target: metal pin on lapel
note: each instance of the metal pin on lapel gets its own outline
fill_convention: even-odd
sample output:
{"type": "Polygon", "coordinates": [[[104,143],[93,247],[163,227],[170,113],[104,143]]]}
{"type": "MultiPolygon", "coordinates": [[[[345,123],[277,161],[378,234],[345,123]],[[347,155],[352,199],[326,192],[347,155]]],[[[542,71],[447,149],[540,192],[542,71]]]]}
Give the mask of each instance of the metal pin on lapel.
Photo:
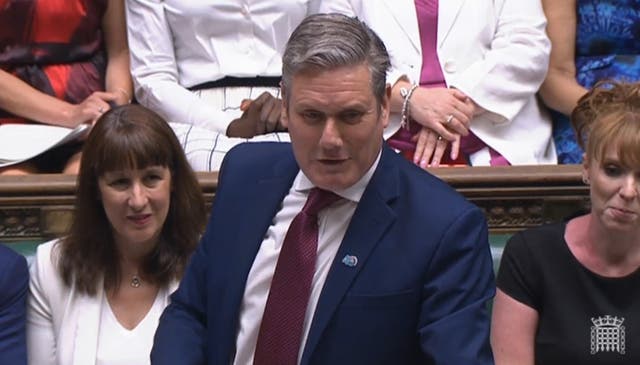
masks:
{"type": "Polygon", "coordinates": [[[343,257],[342,262],[345,265],[349,267],[354,267],[356,266],[358,262],[358,258],[356,256],[350,255],[349,256],[348,254],[343,257]]]}

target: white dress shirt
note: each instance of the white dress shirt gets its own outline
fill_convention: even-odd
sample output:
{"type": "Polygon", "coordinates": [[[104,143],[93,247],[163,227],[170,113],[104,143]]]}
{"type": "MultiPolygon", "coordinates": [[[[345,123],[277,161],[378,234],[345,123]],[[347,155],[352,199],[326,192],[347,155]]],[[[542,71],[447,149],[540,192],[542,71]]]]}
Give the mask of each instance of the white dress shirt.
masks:
{"type": "Polygon", "coordinates": [[[308,15],[317,11],[321,0],[189,0],[126,0],[131,67],[137,100],[142,104],[159,113],[169,122],[187,123],[211,129],[224,134],[231,120],[223,113],[221,105],[204,100],[186,88],[228,77],[281,76],[281,58],[287,41],[294,28],[308,15]]]}
{"type": "MultiPolygon", "coordinates": [[[[302,210],[310,191],[315,185],[300,171],[296,177],[288,194],[283,201],[282,207],[275,216],[258,251],[248,276],[243,298],[240,309],[239,326],[236,342],[236,352],[233,365],[251,365],[253,361],[258,335],[277,261],[288,229],[295,216],[302,210]]],[[[298,362],[302,355],[320,295],[330,269],[357,206],[379,162],[380,153],[372,166],[362,178],[352,186],[344,190],[333,192],[345,198],[318,213],[318,248],[316,266],[309,300],[303,326],[303,334],[298,356],[298,362]]]]}

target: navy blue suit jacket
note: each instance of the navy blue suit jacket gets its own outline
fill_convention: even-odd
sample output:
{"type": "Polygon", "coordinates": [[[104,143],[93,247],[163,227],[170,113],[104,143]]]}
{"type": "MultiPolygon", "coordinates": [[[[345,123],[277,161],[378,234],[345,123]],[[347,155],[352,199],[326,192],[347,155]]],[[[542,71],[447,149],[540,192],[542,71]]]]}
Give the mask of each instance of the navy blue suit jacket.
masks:
{"type": "Polygon", "coordinates": [[[26,340],[25,330],[26,326],[26,301],[29,276],[27,264],[25,258],[0,243],[0,364],[14,364],[19,365],[27,363],[26,340]]]}
{"type": "MultiPolygon", "coordinates": [[[[487,303],[494,295],[494,280],[486,223],[480,210],[438,179],[413,165],[385,147],[379,164],[358,205],[330,270],[319,299],[301,361],[304,364],[492,364],[487,303]],[[353,268],[340,262],[346,254],[358,256],[358,264],[353,268]]],[[[230,364],[234,356],[239,312],[247,277],[264,236],[299,170],[288,143],[251,143],[238,146],[229,152],[222,166],[217,193],[207,229],[179,287],[161,318],[152,353],[152,364],[230,364]]]]}

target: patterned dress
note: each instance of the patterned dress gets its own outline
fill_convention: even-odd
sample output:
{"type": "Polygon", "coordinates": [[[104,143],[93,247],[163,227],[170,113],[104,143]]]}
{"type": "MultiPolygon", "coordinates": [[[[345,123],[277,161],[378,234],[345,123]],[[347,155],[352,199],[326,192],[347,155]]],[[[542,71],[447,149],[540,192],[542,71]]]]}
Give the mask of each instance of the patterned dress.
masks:
{"type": "MultiPolygon", "coordinates": [[[[104,91],[106,62],[103,38],[101,27],[108,0],[0,0],[0,68],[18,77],[38,90],[74,104],[80,102],[96,91],[104,91]]],[[[0,124],[11,122],[27,122],[0,109],[0,124]]]]}
{"type": "MultiPolygon", "coordinates": [[[[622,81],[640,81],[640,0],[577,0],[576,76],[578,83],[586,88],[590,88],[599,80],[610,78],[622,81]]],[[[554,138],[557,150],[559,162],[567,164],[580,163],[582,159],[582,151],[576,142],[575,134],[570,125],[568,117],[556,112],[554,116],[554,138]]]]}

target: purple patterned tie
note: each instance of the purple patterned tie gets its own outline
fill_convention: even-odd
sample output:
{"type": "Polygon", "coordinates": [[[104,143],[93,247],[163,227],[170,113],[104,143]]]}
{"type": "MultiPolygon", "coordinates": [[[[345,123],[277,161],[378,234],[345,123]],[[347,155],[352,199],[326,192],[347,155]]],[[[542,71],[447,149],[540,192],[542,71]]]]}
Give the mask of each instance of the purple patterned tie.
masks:
{"type": "Polygon", "coordinates": [[[315,272],[318,238],[318,212],[341,198],[332,192],[317,188],[313,188],[310,192],[307,200],[301,212],[296,215],[288,230],[280,253],[271,285],[258,337],[254,358],[254,365],[293,365],[297,363],[298,354],[303,333],[303,324],[311,290],[311,284],[315,272]]]}

